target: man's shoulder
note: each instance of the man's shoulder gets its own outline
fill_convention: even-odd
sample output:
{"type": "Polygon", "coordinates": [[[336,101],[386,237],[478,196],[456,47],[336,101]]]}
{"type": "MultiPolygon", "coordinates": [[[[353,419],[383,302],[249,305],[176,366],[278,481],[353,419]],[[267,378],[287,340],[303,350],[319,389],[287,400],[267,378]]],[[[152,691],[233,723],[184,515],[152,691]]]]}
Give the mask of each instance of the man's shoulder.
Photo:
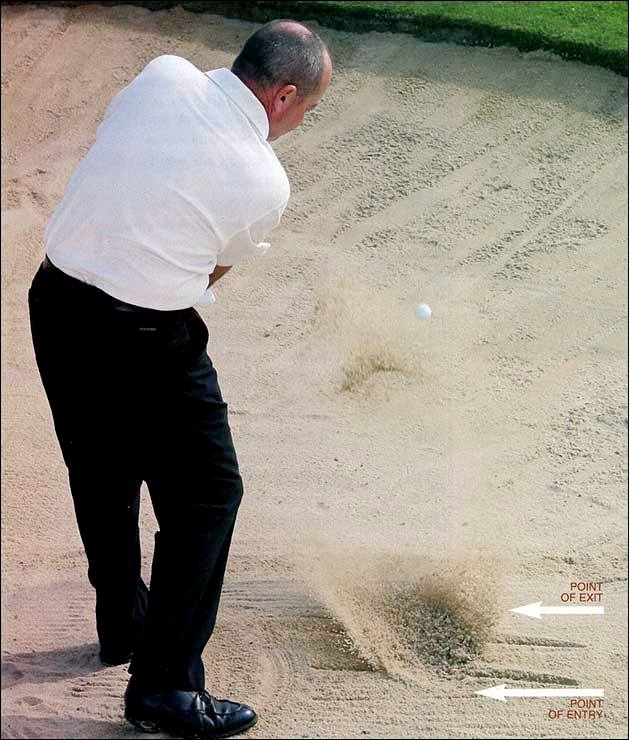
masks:
{"type": "Polygon", "coordinates": [[[162,77],[172,77],[181,78],[182,76],[194,74],[199,75],[204,75],[193,63],[182,57],[168,54],[164,54],[157,57],[150,61],[142,70],[142,75],[158,75],[162,77]]]}

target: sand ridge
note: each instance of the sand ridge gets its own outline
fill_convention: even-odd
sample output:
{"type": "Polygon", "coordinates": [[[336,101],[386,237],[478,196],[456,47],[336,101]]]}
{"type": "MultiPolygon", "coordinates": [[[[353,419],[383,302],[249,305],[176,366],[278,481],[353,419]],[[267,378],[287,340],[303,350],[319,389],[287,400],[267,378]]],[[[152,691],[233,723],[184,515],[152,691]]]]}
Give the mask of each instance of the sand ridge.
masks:
{"type": "MultiPolygon", "coordinates": [[[[384,33],[357,35],[321,29],[337,65],[331,91],[303,127],[275,145],[291,181],[293,197],[267,256],[230,272],[216,287],[217,303],[201,310],[210,332],[209,348],[227,403],[246,490],[234,541],[218,628],[207,649],[208,689],[253,703],[262,718],[250,737],[626,737],[626,456],[627,80],[607,71],[507,49],[463,48],[384,33]],[[546,714],[555,703],[514,700],[505,705],[475,696],[475,691],[500,683],[525,686],[599,686],[607,690],[604,717],[594,723],[553,723],[546,714]],[[603,582],[606,617],[536,622],[508,613],[511,608],[539,600],[552,605],[573,578],[603,582]],[[462,641],[448,653],[444,627],[465,606],[487,617],[475,643],[462,641]],[[420,300],[433,306],[431,322],[416,322],[412,308],[420,300]],[[425,610],[431,592],[447,612],[425,610]]],[[[152,13],[132,6],[58,8],[2,6],[2,48],[3,626],[3,737],[102,738],[134,735],[120,715],[126,671],[98,665],[92,598],[63,465],[30,344],[25,294],[43,254],[42,231],[113,95],[157,54],[179,53],[203,69],[227,66],[255,25],[176,9],[152,13]]],[[[144,490],[142,514],[143,564],[148,577],[155,522],[144,490]]]]}

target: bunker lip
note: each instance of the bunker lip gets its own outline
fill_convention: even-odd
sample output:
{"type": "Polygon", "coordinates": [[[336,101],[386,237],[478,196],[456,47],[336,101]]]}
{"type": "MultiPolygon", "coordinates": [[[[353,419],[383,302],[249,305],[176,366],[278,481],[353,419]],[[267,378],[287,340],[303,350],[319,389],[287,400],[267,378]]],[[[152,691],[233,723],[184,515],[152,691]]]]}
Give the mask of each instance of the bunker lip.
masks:
{"type": "MultiPolygon", "coordinates": [[[[229,17],[265,23],[279,16],[307,21],[313,20],[329,28],[360,33],[375,31],[409,34],[428,42],[449,42],[467,46],[511,46],[524,52],[541,50],[556,54],[565,59],[603,67],[626,77],[628,73],[628,50],[611,49],[589,43],[574,41],[558,35],[550,35],[538,30],[528,30],[522,27],[511,28],[467,18],[453,18],[437,13],[418,16],[411,13],[404,14],[385,6],[378,8],[356,7],[349,3],[331,5],[313,1],[287,2],[224,2],[220,0],[177,2],[165,0],[128,0],[128,2],[110,2],[94,3],[108,6],[117,5],[133,5],[146,8],[152,11],[164,10],[179,6],[192,13],[213,13],[229,17]]],[[[69,6],[73,7],[85,4],[80,0],[60,0],[47,2],[35,0],[34,5],[69,6]]],[[[3,0],[3,5],[24,4],[17,0],[3,0]]]]}

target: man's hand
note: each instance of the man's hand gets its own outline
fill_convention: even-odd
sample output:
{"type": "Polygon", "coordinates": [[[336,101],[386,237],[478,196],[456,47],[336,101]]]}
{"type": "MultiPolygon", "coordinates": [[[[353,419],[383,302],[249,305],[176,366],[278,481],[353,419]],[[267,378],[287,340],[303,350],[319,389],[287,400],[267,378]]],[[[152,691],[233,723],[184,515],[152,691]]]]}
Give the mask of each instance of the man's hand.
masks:
{"type": "Polygon", "coordinates": [[[208,288],[212,285],[226,273],[231,269],[232,265],[226,266],[222,266],[216,265],[214,271],[209,275],[209,279],[208,288]]]}

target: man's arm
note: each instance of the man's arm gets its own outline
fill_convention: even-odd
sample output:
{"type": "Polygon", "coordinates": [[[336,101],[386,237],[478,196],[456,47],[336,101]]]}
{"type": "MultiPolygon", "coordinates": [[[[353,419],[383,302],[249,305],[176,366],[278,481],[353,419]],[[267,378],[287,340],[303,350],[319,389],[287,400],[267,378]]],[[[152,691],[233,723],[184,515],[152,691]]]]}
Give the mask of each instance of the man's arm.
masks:
{"type": "Polygon", "coordinates": [[[285,205],[272,209],[263,216],[249,225],[244,225],[241,229],[230,236],[222,246],[217,255],[216,261],[217,267],[232,266],[247,258],[260,256],[266,252],[271,245],[263,239],[278,225],[285,205]]]}
{"type": "Polygon", "coordinates": [[[212,285],[226,273],[231,269],[232,265],[224,266],[216,265],[214,270],[209,276],[209,280],[208,287],[212,285]]]}

